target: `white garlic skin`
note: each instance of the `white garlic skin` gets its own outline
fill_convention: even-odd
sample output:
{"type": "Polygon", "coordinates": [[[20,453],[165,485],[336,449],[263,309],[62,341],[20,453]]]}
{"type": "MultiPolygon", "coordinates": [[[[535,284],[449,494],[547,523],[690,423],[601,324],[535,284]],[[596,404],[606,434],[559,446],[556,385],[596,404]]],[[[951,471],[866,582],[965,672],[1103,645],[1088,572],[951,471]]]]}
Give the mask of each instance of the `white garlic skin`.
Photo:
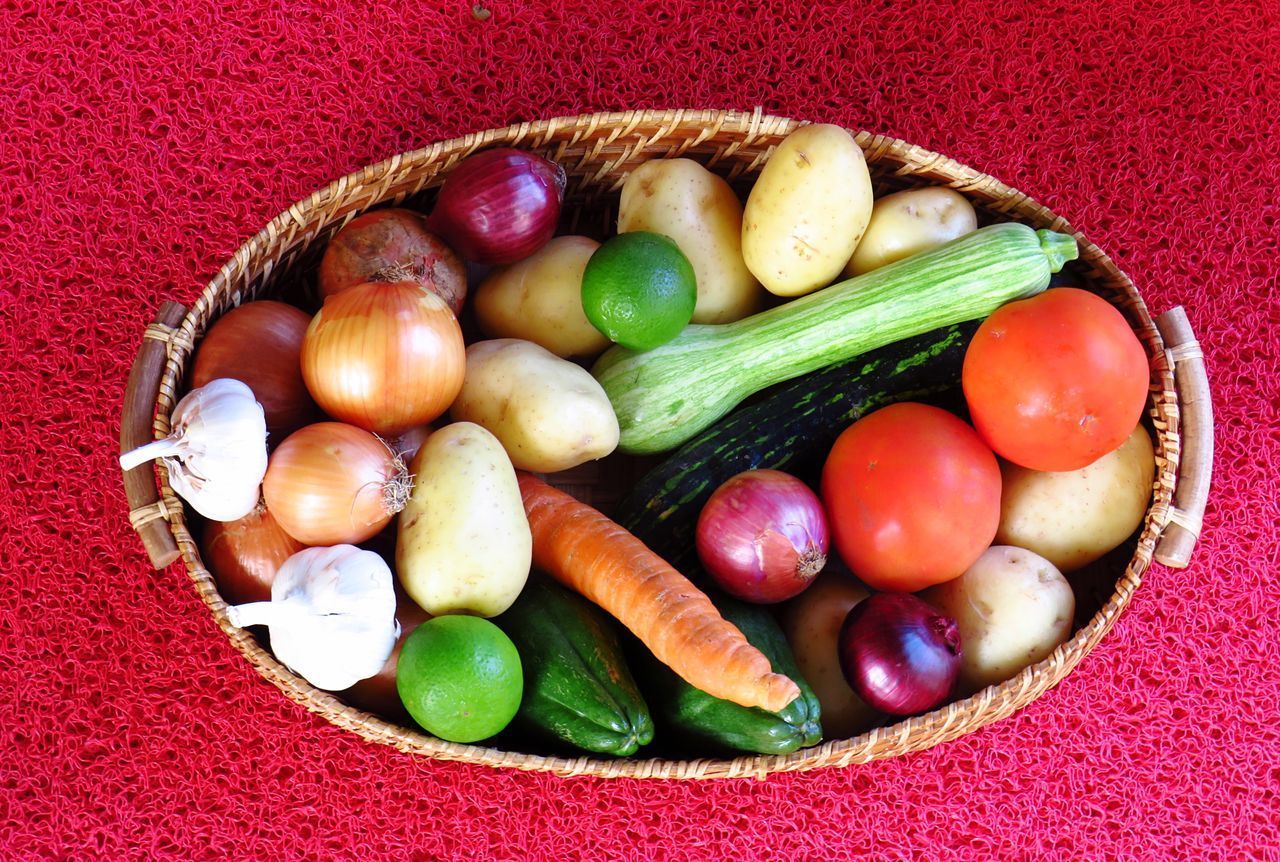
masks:
{"type": "Polygon", "coordinates": [[[121,467],[127,469],[158,457],[167,467],[172,488],[199,513],[210,520],[232,521],[247,515],[258,503],[260,486],[267,467],[266,426],[264,412],[250,388],[240,381],[229,378],[218,378],[190,392],[179,401],[172,414],[170,436],[121,455],[121,467]]]}
{"type": "Polygon", "coordinates": [[[285,560],[272,585],[272,600],[228,608],[229,621],[235,626],[266,625],[270,629],[272,649],[278,659],[317,688],[337,692],[378,673],[390,655],[401,630],[395,617],[396,603],[392,572],[380,555],[349,545],[307,548],[285,560]]]}

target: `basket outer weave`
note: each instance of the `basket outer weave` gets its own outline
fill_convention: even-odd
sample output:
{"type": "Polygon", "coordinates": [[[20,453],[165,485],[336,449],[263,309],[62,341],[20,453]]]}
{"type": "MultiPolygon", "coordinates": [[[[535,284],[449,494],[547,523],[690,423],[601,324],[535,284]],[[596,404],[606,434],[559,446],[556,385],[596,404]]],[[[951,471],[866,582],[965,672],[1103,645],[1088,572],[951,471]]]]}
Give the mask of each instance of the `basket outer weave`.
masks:
{"type": "MultiPolygon", "coordinates": [[[[924,715],[791,754],[693,760],[568,758],[543,756],[447,742],[387,722],[315,688],[285,668],[248,633],[229,625],[226,608],[186,522],[182,504],[160,466],[161,511],[176,539],[187,572],[220,627],[259,673],[299,704],[370,741],[428,757],[565,775],[679,779],[765,776],[769,773],[848,765],[925,749],[958,737],[1012,714],[1058,683],[1107,634],[1141,582],[1169,516],[1180,453],[1179,414],[1172,365],[1158,330],[1134,284],[1104,253],[1046,207],[1000,181],[946,157],[893,138],[856,131],[879,191],[917,185],[947,185],[966,195],[987,216],[1073,234],[1081,250],[1074,271],[1124,313],[1151,358],[1152,374],[1148,411],[1155,433],[1157,471],[1153,497],[1134,554],[1108,601],[1074,636],[1042,661],[1004,683],[924,715]]],[[[168,435],[170,414],[182,391],[183,375],[199,337],[218,316],[243,302],[269,295],[282,274],[316,260],[329,236],[355,216],[376,205],[392,205],[437,186],[455,163],[478,149],[503,145],[535,150],[567,169],[566,210],[572,220],[609,219],[619,187],[631,169],[651,158],[693,157],[731,181],[757,173],[775,146],[802,122],[767,115],[707,110],[636,111],[547,119],[468,135],[395,156],[344,177],[289,207],[243,245],[212,279],[170,338],[153,427],[157,436],[168,435]]]]}

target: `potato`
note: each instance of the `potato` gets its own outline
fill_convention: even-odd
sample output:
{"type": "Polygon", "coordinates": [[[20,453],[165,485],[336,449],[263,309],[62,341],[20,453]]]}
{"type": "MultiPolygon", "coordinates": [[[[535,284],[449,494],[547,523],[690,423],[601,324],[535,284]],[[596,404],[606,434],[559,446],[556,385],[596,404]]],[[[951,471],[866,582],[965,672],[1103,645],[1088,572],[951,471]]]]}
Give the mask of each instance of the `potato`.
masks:
{"type": "Polygon", "coordinates": [[[760,310],[765,295],[758,281],[747,268],[742,256],[742,205],[726,181],[690,159],[652,159],[636,168],[623,183],[619,207],[618,232],[648,231],[664,235],[676,243],[694,268],[697,284],[697,301],[691,322],[702,324],[729,323],[760,310]]]}
{"type": "Polygon", "coordinates": [[[873,725],[878,714],[852,691],[841,670],[837,646],[840,629],[851,608],[869,594],[848,575],[828,568],[802,593],[784,606],[781,622],[801,674],[814,690],[821,705],[821,721],[824,739],[848,738],[873,725]]]}
{"type": "Polygon", "coordinates": [[[835,125],[805,125],[788,136],[775,150],[758,177],[745,205],[742,238],[743,255],[748,268],[772,294],[789,297],[806,294],[831,283],[842,272],[867,227],[873,204],[871,181],[863,152],[847,131],[835,125]]]}
{"type": "Polygon", "coordinates": [[[397,519],[396,568],[401,583],[409,597],[430,615],[461,613],[490,617],[500,614],[514,602],[526,582],[531,565],[532,539],[514,469],[498,440],[483,427],[460,421],[431,434],[410,465],[414,478],[410,500],[397,519]]]}
{"type": "Polygon", "coordinates": [[[453,419],[478,423],[496,436],[517,468],[542,473],[558,472],[610,454],[619,443],[619,425],[611,404],[599,383],[584,368],[558,357],[532,342],[513,339],[500,339],[473,343],[466,351],[466,370],[461,390],[450,411],[453,419]]]}
{"type": "Polygon", "coordinates": [[[991,547],[960,577],[921,592],[921,598],[955,620],[960,634],[962,650],[959,689],[966,695],[1013,677],[1024,668],[1047,657],[1071,633],[1075,604],[1074,594],[1065,578],[1048,560],[1024,549],[1000,545],[991,547]]]}
{"type": "Polygon", "coordinates": [[[975,209],[964,196],[952,189],[944,187],[928,187],[907,190],[887,195],[875,201],[866,230],[843,272],[844,277],[856,276],[947,242],[975,230],[977,226],[975,209]]]}
{"type": "Polygon", "coordinates": [[[1077,570],[1123,543],[1143,522],[1153,488],[1155,467],[1152,443],[1145,429],[1139,425],[1120,447],[1080,470],[1061,472],[1039,472],[1009,463],[1001,463],[1002,479],[1001,518],[995,541],[1030,549],[1066,572],[1077,570]]]}
{"type": "Polygon", "coordinates": [[[581,293],[582,274],[587,262],[600,243],[583,236],[561,236],[554,238],[529,258],[491,272],[477,288],[474,303],[478,325],[488,336],[502,338],[518,338],[533,342],[561,357],[591,357],[603,351],[610,343],[588,320],[582,308],[581,293]]]}

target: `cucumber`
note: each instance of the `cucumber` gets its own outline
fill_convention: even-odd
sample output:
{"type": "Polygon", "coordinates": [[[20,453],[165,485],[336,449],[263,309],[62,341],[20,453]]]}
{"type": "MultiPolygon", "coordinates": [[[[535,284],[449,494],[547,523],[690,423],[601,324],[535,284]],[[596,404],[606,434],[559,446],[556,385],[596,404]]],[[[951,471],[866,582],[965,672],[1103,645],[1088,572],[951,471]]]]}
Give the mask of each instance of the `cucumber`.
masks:
{"type": "Polygon", "coordinates": [[[780,469],[816,482],[824,458],[839,434],[854,420],[879,407],[901,400],[935,401],[958,391],[964,353],[978,325],[977,321],[945,327],[870,352],[861,357],[811,373],[785,384],[752,406],[743,407],[690,442],[644,475],[617,507],[613,518],[680,571],[692,572],[697,563],[694,538],[697,520],[704,504],[718,486],[737,473],[756,468],[780,469]]]}
{"type": "Polygon", "coordinates": [[[515,719],[517,726],[545,739],[563,742],[588,752],[625,757],[652,740],[654,729],[650,713],[626,663],[618,637],[602,613],[585,600],[545,577],[534,573],[512,607],[493,621],[513,640],[520,654],[524,671],[524,697],[515,719]]]}
{"type": "Polygon", "coordinates": [[[592,371],[612,403],[620,425],[620,450],[634,455],[666,452],[697,435],[754,392],[890,343],[946,325],[985,317],[1005,302],[1037,294],[1047,288],[1051,275],[1079,253],[1073,237],[1012,222],[990,225],[942,245],[728,325],[689,325],[676,338],[653,350],[638,352],[614,345],[597,362],[592,371]]]}
{"type": "Polygon", "coordinates": [[[814,691],[801,676],[783,632],[767,608],[742,602],[715,591],[707,592],[725,619],[735,624],[752,644],[769,658],[773,671],[787,675],[800,687],[801,695],[778,713],[742,706],[710,695],[687,683],[634,640],[636,667],[646,694],[662,727],[678,747],[698,751],[712,748],[768,754],[785,754],[821,742],[820,704],[814,691]]]}

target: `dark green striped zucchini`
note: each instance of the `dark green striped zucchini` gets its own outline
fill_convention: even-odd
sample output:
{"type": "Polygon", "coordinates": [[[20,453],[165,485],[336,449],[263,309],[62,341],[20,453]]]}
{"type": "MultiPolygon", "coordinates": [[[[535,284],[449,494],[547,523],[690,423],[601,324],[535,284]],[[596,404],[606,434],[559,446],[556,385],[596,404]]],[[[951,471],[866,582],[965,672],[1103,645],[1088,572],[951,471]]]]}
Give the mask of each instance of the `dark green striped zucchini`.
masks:
{"type": "Polygon", "coordinates": [[[546,739],[562,741],[584,751],[627,757],[653,739],[653,725],[649,710],[627,666],[618,637],[605,616],[588,601],[535,572],[512,607],[494,621],[517,645],[524,671],[524,696],[515,721],[520,727],[546,739]]]}
{"type": "Polygon", "coordinates": [[[645,475],[615,510],[615,519],[681,572],[692,572],[697,564],[694,542],[695,526],[703,504],[720,484],[743,470],[766,468],[785,470],[806,479],[816,479],[823,460],[838,435],[857,418],[888,403],[906,400],[938,401],[940,397],[957,392],[964,352],[979,324],[972,322],[945,327],[870,352],[858,358],[817,371],[785,384],[754,405],[743,407],[693,440],[645,475]]]}
{"type": "Polygon", "coordinates": [[[787,674],[800,688],[802,694],[780,712],[772,713],[762,709],[745,707],[710,695],[687,683],[635,641],[635,665],[645,694],[659,722],[664,742],[669,741],[676,747],[697,752],[708,748],[769,754],[784,754],[821,742],[820,704],[814,691],[802,677],[781,629],[767,608],[742,602],[710,590],[709,595],[725,619],[736,625],[751,644],[769,658],[773,672],[787,674]]]}

